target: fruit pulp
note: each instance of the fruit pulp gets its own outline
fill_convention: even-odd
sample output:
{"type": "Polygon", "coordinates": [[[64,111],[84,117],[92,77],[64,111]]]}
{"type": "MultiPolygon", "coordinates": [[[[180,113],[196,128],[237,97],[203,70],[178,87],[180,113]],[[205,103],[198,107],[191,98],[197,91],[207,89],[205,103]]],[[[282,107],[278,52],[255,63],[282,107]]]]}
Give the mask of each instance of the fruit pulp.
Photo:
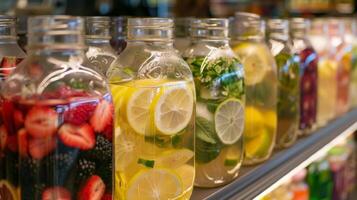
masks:
{"type": "MultiPolygon", "coordinates": [[[[111,195],[112,189],[112,150],[113,112],[110,94],[103,97],[75,97],[67,99],[23,99],[19,98],[5,99],[2,105],[2,116],[7,134],[6,144],[8,148],[4,159],[10,159],[14,155],[19,160],[18,164],[20,193],[22,199],[40,199],[47,196],[51,197],[55,196],[65,199],[86,199],[90,196],[95,196],[100,199],[105,193],[111,195]],[[97,177],[96,181],[91,181],[93,177],[97,177]]],[[[5,171],[9,176],[12,172],[5,171]]]]}
{"type": "Polygon", "coordinates": [[[226,55],[225,51],[214,49],[216,50],[211,52],[219,52],[217,58],[214,53],[210,53],[208,57],[200,56],[186,59],[194,75],[195,85],[197,93],[196,116],[195,123],[196,155],[195,159],[196,163],[196,170],[195,185],[201,187],[214,187],[226,184],[238,176],[239,171],[243,158],[243,140],[242,136],[244,124],[244,98],[245,92],[244,87],[243,70],[238,59],[229,56],[225,57],[221,55],[226,55]]]}
{"type": "Polygon", "coordinates": [[[278,118],[276,147],[279,148],[287,147],[293,144],[296,139],[298,129],[299,111],[299,97],[300,93],[299,89],[299,64],[295,61],[294,56],[287,53],[278,53],[275,57],[278,69],[278,77],[279,81],[278,88],[278,110],[277,114],[278,118]]]}
{"type": "Polygon", "coordinates": [[[122,83],[111,83],[111,89],[115,106],[116,117],[115,122],[115,183],[117,186],[115,190],[116,199],[188,199],[192,192],[194,180],[194,110],[195,98],[193,82],[189,81],[157,80],[138,80],[122,83]]]}
{"type": "Polygon", "coordinates": [[[299,127],[301,136],[302,135],[310,134],[315,127],[317,110],[317,78],[318,78],[317,74],[318,56],[316,52],[311,48],[306,48],[299,53],[300,61],[300,120],[299,127]]]}
{"type": "Polygon", "coordinates": [[[245,165],[250,165],[262,162],[269,158],[275,145],[275,141],[277,128],[277,76],[274,61],[267,46],[262,43],[242,42],[234,45],[233,51],[241,58],[244,67],[245,73],[246,104],[245,113],[245,125],[243,137],[245,145],[245,159],[243,163],[245,165]]]}
{"type": "Polygon", "coordinates": [[[337,98],[336,115],[340,115],[348,111],[349,107],[349,94],[350,78],[350,74],[352,61],[351,54],[350,52],[345,52],[340,59],[339,64],[337,70],[337,98]]]}
{"type": "Polygon", "coordinates": [[[318,99],[317,120],[318,126],[322,126],[326,124],[329,120],[333,119],[335,115],[336,105],[336,98],[332,98],[337,95],[337,80],[336,78],[337,62],[332,59],[326,58],[320,58],[318,65],[318,99]]]}

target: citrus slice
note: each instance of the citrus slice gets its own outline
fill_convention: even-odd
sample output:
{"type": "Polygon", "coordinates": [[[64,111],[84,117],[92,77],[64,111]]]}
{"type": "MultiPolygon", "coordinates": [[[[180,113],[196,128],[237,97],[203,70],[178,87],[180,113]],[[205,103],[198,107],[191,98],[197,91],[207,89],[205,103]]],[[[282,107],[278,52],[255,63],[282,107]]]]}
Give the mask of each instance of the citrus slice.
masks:
{"type": "Polygon", "coordinates": [[[150,112],[150,107],[154,98],[157,92],[153,89],[145,88],[141,88],[133,92],[127,103],[127,118],[128,122],[132,128],[133,129],[139,134],[144,135],[154,135],[156,131],[152,131],[150,121],[151,121],[150,112]]]}
{"type": "Polygon", "coordinates": [[[139,172],[133,178],[128,185],[128,189],[126,195],[126,199],[135,200],[149,200],[170,199],[176,199],[182,194],[183,190],[183,184],[180,177],[174,172],[164,169],[150,169],[139,172]]]}
{"type": "Polygon", "coordinates": [[[190,165],[186,164],[176,169],[175,170],[175,171],[181,178],[183,185],[183,193],[184,197],[189,197],[187,198],[181,198],[184,199],[189,199],[191,193],[193,188],[195,171],[194,167],[190,165]]]}
{"type": "Polygon", "coordinates": [[[0,183],[0,199],[3,200],[16,200],[18,199],[16,189],[8,182],[4,180],[1,180],[0,183]]]}
{"type": "Polygon", "coordinates": [[[238,99],[230,98],[220,104],[217,108],[214,119],[215,121],[215,130],[219,138],[223,144],[233,144],[237,142],[241,138],[244,127],[244,109],[242,103],[238,99]]]}
{"type": "Polygon", "coordinates": [[[270,149],[271,143],[271,139],[268,132],[263,129],[262,130],[257,137],[246,142],[245,149],[246,156],[249,158],[261,157],[262,156],[267,155],[270,149]]]}
{"type": "Polygon", "coordinates": [[[130,133],[124,133],[121,129],[120,127],[116,127],[115,130],[115,142],[114,140],[115,146],[115,165],[118,171],[123,171],[128,168],[129,165],[134,162],[135,164],[140,152],[139,148],[141,147],[137,144],[137,140],[138,140],[142,139],[140,138],[134,134],[130,133]]]}
{"type": "Polygon", "coordinates": [[[269,63],[266,58],[268,52],[265,46],[250,44],[242,44],[240,45],[234,49],[237,54],[239,55],[242,60],[244,66],[245,76],[245,84],[248,85],[253,85],[257,83],[261,82],[265,75],[267,66],[270,66],[269,63]]]}
{"type": "Polygon", "coordinates": [[[184,85],[178,85],[176,86],[169,86],[162,89],[162,93],[156,105],[155,110],[154,120],[156,128],[164,135],[172,135],[177,133],[186,127],[190,121],[192,116],[194,103],[194,99],[192,90],[188,86],[184,85]]]}
{"type": "Polygon", "coordinates": [[[180,149],[176,150],[169,150],[161,154],[158,159],[155,160],[155,167],[166,168],[177,168],[185,164],[191,159],[193,158],[194,154],[194,152],[188,149],[180,149]]]}
{"type": "Polygon", "coordinates": [[[264,129],[265,122],[264,118],[262,114],[258,109],[253,106],[247,106],[245,109],[245,118],[246,118],[244,130],[244,137],[249,139],[252,138],[256,137],[261,131],[263,129],[264,129]]]}

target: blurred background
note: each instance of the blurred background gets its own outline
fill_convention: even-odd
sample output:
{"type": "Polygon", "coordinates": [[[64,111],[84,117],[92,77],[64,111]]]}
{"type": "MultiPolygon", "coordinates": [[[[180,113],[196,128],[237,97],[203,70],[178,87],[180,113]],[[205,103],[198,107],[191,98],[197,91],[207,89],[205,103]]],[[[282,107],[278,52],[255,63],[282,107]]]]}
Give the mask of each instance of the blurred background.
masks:
{"type": "Polygon", "coordinates": [[[237,11],[247,11],[270,17],[279,16],[278,17],[300,15],[306,16],[317,15],[348,15],[353,14],[356,10],[356,6],[354,0],[0,0],[0,14],[11,14],[19,16],[23,15],[52,14],[65,14],[85,16],[92,15],[103,15],[116,16],[120,15],[141,16],[157,16],[161,17],[180,16],[213,17],[221,17],[230,16],[237,11]]]}

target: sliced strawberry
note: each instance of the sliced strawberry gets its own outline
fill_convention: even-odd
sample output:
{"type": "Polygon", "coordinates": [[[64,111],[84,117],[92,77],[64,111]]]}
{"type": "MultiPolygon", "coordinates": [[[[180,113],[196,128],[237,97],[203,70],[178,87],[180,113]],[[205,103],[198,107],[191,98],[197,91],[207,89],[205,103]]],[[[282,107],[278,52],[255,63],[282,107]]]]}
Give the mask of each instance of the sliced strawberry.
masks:
{"type": "Polygon", "coordinates": [[[102,196],[103,197],[105,190],[105,185],[103,181],[100,176],[94,175],[87,180],[78,194],[78,200],[101,200],[102,196]]]}
{"type": "Polygon", "coordinates": [[[19,152],[20,156],[26,157],[28,154],[28,145],[29,147],[28,136],[27,131],[24,129],[20,129],[18,132],[18,136],[19,152]]]}
{"type": "Polygon", "coordinates": [[[41,159],[48,155],[49,154],[55,149],[56,145],[56,141],[55,137],[49,136],[51,137],[43,138],[32,138],[29,140],[29,144],[28,146],[30,155],[35,159],[41,159]]]}
{"type": "Polygon", "coordinates": [[[96,141],[95,140],[95,136],[94,132],[92,128],[89,124],[86,124],[79,126],[74,125],[70,124],[63,124],[59,130],[59,137],[64,144],[70,147],[78,148],[82,150],[87,150],[92,149],[95,145],[96,141]]]}
{"type": "Polygon", "coordinates": [[[7,144],[8,137],[8,133],[4,125],[3,124],[0,128],[0,150],[4,150],[7,144]]]}
{"type": "Polygon", "coordinates": [[[14,135],[8,135],[7,143],[7,147],[10,151],[14,152],[18,152],[18,139],[16,134],[14,135]]]}
{"type": "Polygon", "coordinates": [[[75,125],[80,125],[87,122],[93,114],[96,108],[96,102],[88,102],[76,105],[75,105],[65,112],[64,118],[65,122],[71,123],[75,125]]]}
{"type": "Polygon", "coordinates": [[[112,194],[104,194],[102,198],[100,199],[103,200],[112,200],[113,199],[112,194]]]}
{"type": "Polygon", "coordinates": [[[13,125],[13,121],[14,105],[11,101],[5,100],[3,102],[3,114],[2,118],[5,126],[9,134],[16,134],[16,131],[14,126],[13,125]]]}
{"type": "Polygon", "coordinates": [[[91,119],[90,118],[90,122],[92,126],[96,132],[102,132],[107,126],[108,125],[113,122],[114,109],[112,104],[105,100],[102,100],[97,106],[97,107],[91,119]]]}
{"type": "Polygon", "coordinates": [[[25,123],[25,127],[29,134],[33,137],[39,138],[44,137],[48,137],[52,136],[56,133],[58,124],[58,115],[55,110],[54,110],[49,107],[39,106],[34,106],[28,113],[26,117],[25,123]]]}
{"type": "Polygon", "coordinates": [[[103,132],[100,132],[100,134],[104,135],[104,137],[110,141],[112,141],[113,135],[113,130],[114,126],[113,128],[113,123],[111,123],[107,125],[103,132]]]}
{"type": "Polygon", "coordinates": [[[62,187],[56,186],[57,187],[47,188],[46,188],[42,194],[42,200],[71,200],[71,194],[67,189],[62,187]]]}
{"type": "Polygon", "coordinates": [[[24,123],[24,117],[21,111],[17,110],[15,110],[13,114],[15,127],[18,129],[22,127],[24,123]]]}

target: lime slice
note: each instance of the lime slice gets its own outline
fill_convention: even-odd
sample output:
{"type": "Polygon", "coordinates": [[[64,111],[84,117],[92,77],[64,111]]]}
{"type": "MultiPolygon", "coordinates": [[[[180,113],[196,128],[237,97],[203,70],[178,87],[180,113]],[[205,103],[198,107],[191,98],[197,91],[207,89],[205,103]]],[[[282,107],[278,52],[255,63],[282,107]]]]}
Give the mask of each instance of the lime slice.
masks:
{"type": "Polygon", "coordinates": [[[261,112],[256,108],[252,106],[247,106],[245,109],[245,116],[246,120],[245,122],[244,137],[249,139],[252,138],[256,137],[261,131],[263,128],[264,130],[265,121],[263,116],[261,112]]]}
{"type": "Polygon", "coordinates": [[[155,160],[155,167],[165,168],[169,168],[174,169],[172,168],[177,168],[185,164],[191,159],[193,158],[194,154],[194,152],[188,149],[179,149],[177,150],[169,150],[161,154],[158,159],[155,160]]]}
{"type": "Polygon", "coordinates": [[[190,87],[186,85],[178,85],[176,86],[169,86],[168,88],[164,88],[155,108],[154,120],[156,128],[164,135],[173,135],[177,133],[186,127],[190,121],[193,113],[194,99],[193,93],[190,87]]]}
{"type": "Polygon", "coordinates": [[[153,89],[143,88],[139,88],[141,89],[138,89],[134,92],[133,93],[128,101],[127,106],[127,118],[128,122],[132,128],[133,129],[139,134],[144,135],[154,135],[156,131],[152,131],[151,125],[150,123],[151,119],[150,114],[150,107],[154,98],[157,92],[153,89]]]}
{"type": "Polygon", "coordinates": [[[244,109],[242,103],[238,99],[230,98],[220,104],[217,108],[215,115],[215,130],[218,136],[222,143],[227,145],[236,143],[242,135],[244,127],[244,109]]]}
{"type": "Polygon", "coordinates": [[[271,143],[271,139],[268,132],[262,129],[262,133],[261,131],[258,136],[246,142],[245,149],[246,156],[249,158],[260,157],[265,155],[269,153],[268,152],[270,148],[271,143]]]}
{"type": "Polygon", "coordinates": [[[244,66],[245,76],[245,84],[248,85],[253,85],[257,83],[261,82],[265,75],[267,66],[270,66],[269,63],[266,58],[268,52],[265,46],[252,44],[248,44],[244,43],[236,47],[234,50],[240,57],[244,66]]]}
{"type": "Polygon", "coordinates": [[[175,199],[179,197],[183,192],[183,184],[180,177],[174,172],[169,170],[163,169],[150,169],[148,170],[144,170],[137,173],[133,178],[128,185],[128,189],[126,195],[126,199],[135,200],[149,200],[170,199],[175,199]]]}
{"type": "Polygon", "coordinates": [[[10,183],[4,180],[1,180],[0,183],[0,199],[3,200],[17,200],[18,198],[16,190],[10,183]]]}

